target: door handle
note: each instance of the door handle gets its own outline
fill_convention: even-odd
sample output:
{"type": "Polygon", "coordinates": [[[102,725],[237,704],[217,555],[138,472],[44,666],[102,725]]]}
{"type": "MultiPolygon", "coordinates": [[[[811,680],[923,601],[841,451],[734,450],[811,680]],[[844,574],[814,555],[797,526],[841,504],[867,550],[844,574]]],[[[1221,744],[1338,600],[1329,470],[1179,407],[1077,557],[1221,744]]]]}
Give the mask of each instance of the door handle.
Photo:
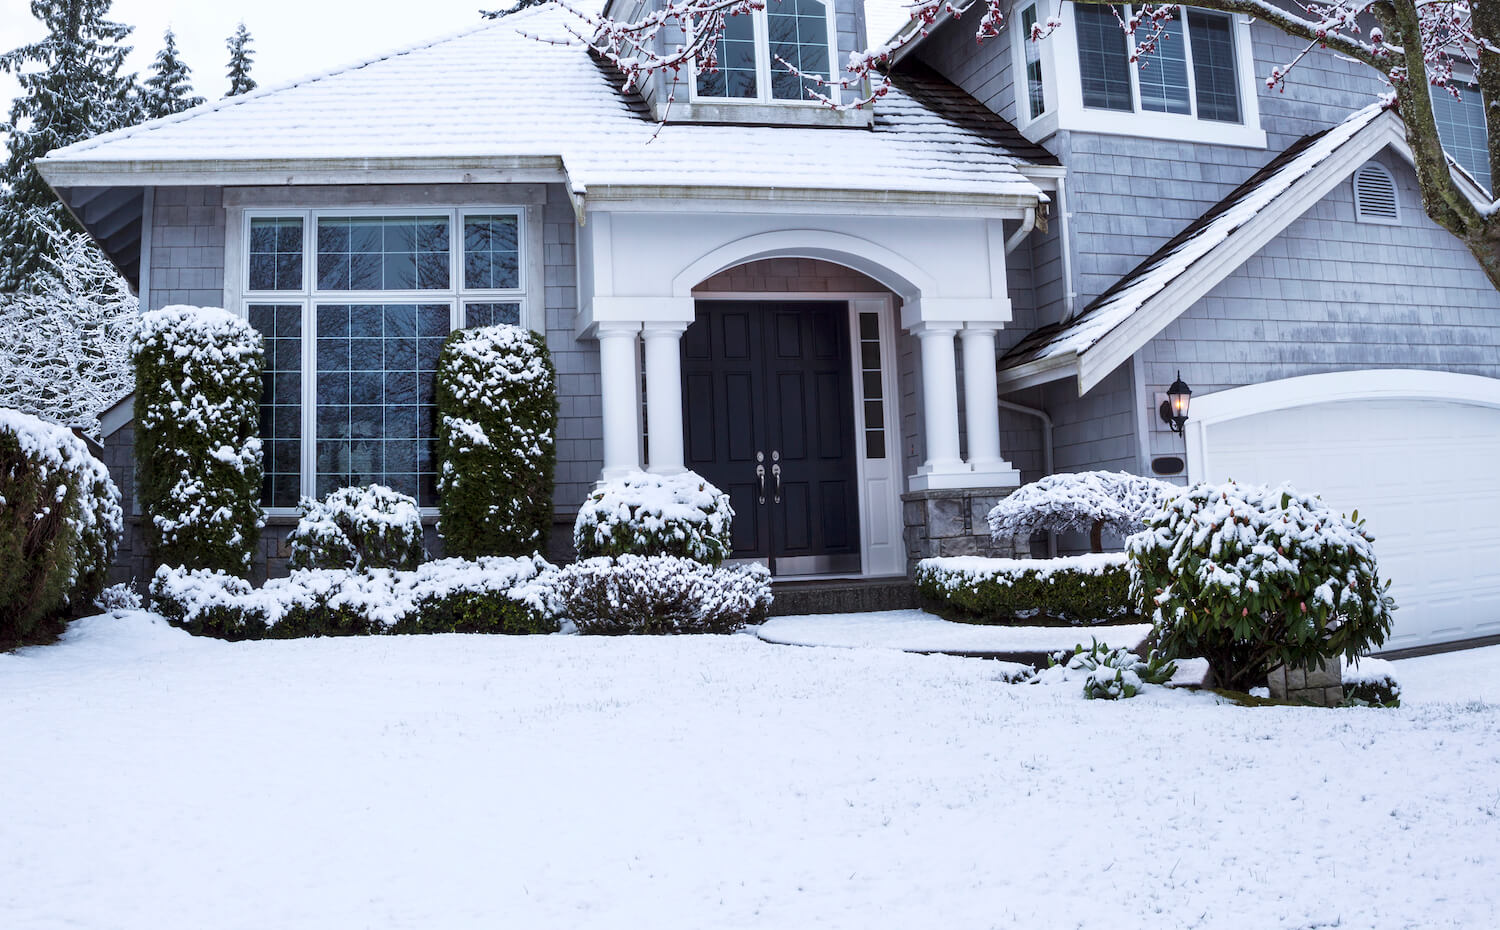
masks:
{"type": "Polygon", "coordinates": [[[758,503],[764,505],[766,501],[765,492],[765,480],[766,470],[763,462],[764,456],[762,452],[757,452],[757,458],[756,473],[759,485],[758,503]]]}
{"type": "Polygon", "coordinates": [[[779,461],[779,450],[773,450],[772,456],[773,460],[772,473],[775,479],[775,488],[773,502],[777,504],[781,503],[782,496],[781,491],[781,474],[782,470],[779,461]]]}

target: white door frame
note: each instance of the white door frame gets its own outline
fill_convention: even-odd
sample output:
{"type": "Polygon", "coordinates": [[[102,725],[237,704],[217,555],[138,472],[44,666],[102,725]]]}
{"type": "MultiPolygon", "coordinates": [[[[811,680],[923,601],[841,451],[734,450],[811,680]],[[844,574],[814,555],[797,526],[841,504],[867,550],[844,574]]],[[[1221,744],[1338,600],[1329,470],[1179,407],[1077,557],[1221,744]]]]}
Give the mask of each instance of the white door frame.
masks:
{"type": "Polygon", "coordinates": [[[796,302],[803,301],[844,302],[848,308],[850,380],[859,500],[861,567],[859,575],[839,574],[809,577],[868,577],[906,574],[906,564],[900,495],[905,482],[900,454],[899,380],[896,364],[896,317],[893,294],[878,291],[776,292],[719,291],[693,293],[694,301],[796,302]],[[879,311],[886,454],[890,475],[870,466],[864,439],[863,391],[858,352],[858,313],[879,311]],[[878,514],[883,515],[892,540],[872,547],[871,532],[878,514]]]}
{"type": "Polygon", "coordinates": [[[1409,369],[1368,369],[1299,376],[1225,390],[1193,397],[1185,430],[1188,483],[1202,482],[1211,471],[1211,459],[1206,426],[1265,412],[1349,400],[1393,399],[1429,400],[1500,408],[1500,379],[1441,371],[1409,369]]]}

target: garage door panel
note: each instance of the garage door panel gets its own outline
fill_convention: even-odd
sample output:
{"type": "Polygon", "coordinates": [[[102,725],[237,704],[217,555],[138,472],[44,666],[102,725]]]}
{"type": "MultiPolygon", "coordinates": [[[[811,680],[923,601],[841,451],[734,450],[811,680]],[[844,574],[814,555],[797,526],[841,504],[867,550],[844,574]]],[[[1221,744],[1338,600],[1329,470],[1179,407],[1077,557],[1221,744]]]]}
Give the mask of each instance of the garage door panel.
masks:
{"type": "Polygon", "coordinates": [[[1500,409],[1427,400],[1339,401],[1252,415],[1205,426],[1206,479],[1278,484],[1285,481],[1348,514],[1357,509],[1373,536],[1382,576],[1391,579],[1398,606],[1390,648],[1461,639],[1500,631],[1500,418],[1500,409]]]}

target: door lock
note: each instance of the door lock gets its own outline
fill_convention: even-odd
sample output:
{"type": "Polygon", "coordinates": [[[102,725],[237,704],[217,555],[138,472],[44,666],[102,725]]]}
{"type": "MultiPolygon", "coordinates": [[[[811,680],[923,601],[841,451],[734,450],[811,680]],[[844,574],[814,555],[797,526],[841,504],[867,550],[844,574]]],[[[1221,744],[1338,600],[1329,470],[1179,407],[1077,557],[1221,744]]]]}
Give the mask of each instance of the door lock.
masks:
{"type": "Polygon", "coordinates": [[[779,450],[773,450],[772,455],[772,473],[775,479],[775,486],[773,502],[777,504],[781,504],[782,494],[781,475],[782,471],[779,461],[779,450]]]}
{"type": "Polygon", "coordinates": [[[755,469],[758,480],[759,489],[758,496],[758,503],[764,505],[766,501],[765,492],[765,480],[766,470],[764,464],[764,453],[758,451],[756,454],[757,464],[755,469]]]}

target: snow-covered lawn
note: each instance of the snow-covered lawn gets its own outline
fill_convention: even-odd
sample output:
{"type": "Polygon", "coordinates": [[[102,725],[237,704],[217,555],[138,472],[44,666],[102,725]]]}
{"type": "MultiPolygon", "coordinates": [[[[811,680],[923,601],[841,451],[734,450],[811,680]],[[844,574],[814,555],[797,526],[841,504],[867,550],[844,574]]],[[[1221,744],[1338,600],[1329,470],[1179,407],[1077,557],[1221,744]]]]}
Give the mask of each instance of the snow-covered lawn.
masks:
{"type": "Polygon", "coordinates": [[[1399,710],[1238,709],[1202,695],[1156,690],[1127,703],[1085,702],[1075,687],[1000,684],[992,662],[878,649],[786,648],[745,636],[652,638],[426,636],[229,644],[193,638],[139,615],[76,622],[63,644],[0,657],[0,927],[180,928],[805,928],[1143,927],[1300,928],[1495,927],[1500,887],[1500,648],[1397,663],[1408,705],[1399,710]]]}
{"type": "Polygon", "coordinates": [[[922,610],[913,609],[836,615],[802,615],[771,618],[759,627],[758,636],[768,642],[786,645],[897,649],[909,652],[986,653],[1021,653],[1070,651],[1080,643],[1087,646],[1096,641],[1133,650],[1150,633],[1150,624],[1136,624],[1087,627],[986,625],[948,621],[922,610]]]}

